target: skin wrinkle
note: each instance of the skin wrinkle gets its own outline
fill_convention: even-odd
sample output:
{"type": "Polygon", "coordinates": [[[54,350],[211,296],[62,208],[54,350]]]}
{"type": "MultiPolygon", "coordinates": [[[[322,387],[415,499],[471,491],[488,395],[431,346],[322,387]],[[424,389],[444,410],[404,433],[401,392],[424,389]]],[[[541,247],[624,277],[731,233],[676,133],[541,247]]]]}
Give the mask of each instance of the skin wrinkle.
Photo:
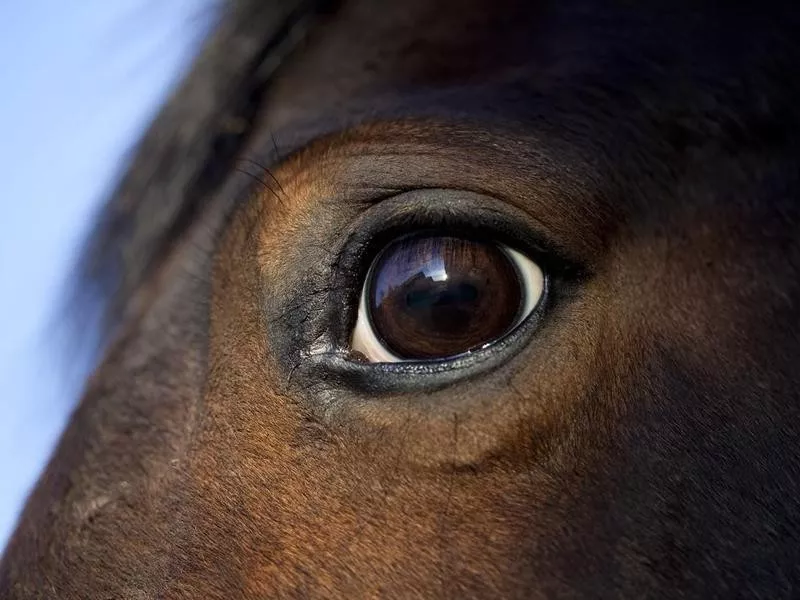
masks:
{"type": "Polygon", "coordinates": [[[32,498],[0,566],[0,598],[40,598],[473,598],[790,598],[800,579],[800,381],[795,363],[800,350],[798,159],[797,10],[789,3],[768,0],[722,9],[697,1],[648,2],[472,0],[348,0],[328,8],[267,81],[255,81],[253,58],[281,28],[261,15],[288,11],[288,4],[234,0],[195,75],[215,93],[180,92],[149,135],[130,178],[142,194],[121,193],[108,204],[110,213],[150,227],[115,229],[106,253],[126,255],[116,336],[32,498]],[[464,367],[465,376],[444,385],[424,385],[440,375],[418,375],[418,387],[382,386],[377,374],[351,379],[310,358],[309,348],[329,350],[336,328],[346,328],[349,292],[370,259],[368,243],[411,211],[423,223],[455,193],[472,192],[469,214],[489,231],[512,212],[521,238],[543,238],[553,255],[549,304],[536,328],[496,362],[464,367]],[[218,121],[241,106],[254,108],[242,138],[219,138],[218,121]],[[200,200],[191,182],[200,173],[221,173],[223,181],[200,200]],[[193,134],[175,144],[152,143],[176,130],[193,134]],[[161,176],[142,184],[147,165],[160,165],[161,176]],[[191,225],[170,220],[175,215],[194,215],[191,225]]]}

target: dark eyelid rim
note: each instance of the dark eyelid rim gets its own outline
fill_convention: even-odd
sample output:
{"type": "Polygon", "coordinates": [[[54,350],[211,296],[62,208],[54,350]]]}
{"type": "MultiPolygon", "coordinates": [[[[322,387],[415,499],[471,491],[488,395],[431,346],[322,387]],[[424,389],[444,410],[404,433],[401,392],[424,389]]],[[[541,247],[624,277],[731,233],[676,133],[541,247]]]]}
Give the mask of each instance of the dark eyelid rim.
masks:
{"type": "Polygon", "coordinates": [[[309,357],[310,370],[323,374],[326,381],[373,394],[420,391],[433,391],[444,388],[472,377],[483,375],[490,370],[506,364],[509,358],[523,348],[530,337],[541,325],[543,317],[548,309],[549,283],[546,277],[541,299],[530,315],[519,325],[501,339],[484,349],[466,353],[450,359],[422,361],[410,361],[395,363],[364,363],[352,360],[344,351],[325,353],[309,357]]]}
{"type": "Polygon", "coordinates": [[[307,357],[306,373],[315,373],[329,384],[336,384],[372,394],[386,394],[419,391],[435,391],[476,376],[485,375],[488,371],[506,364],[508,360],[525,346],[531,337],[541,326],[544,318],[549,309],[550,291],[550,280],[545,276],[542,295],[534,310],[516,327],[502,338],[486,348],[442,360],[408,361],[393,363],[366,363],[353,360],[344,348],[307,357]]]}
{"type": "Polygon", "coordinates": [[[503,364],[524,345],[540,324],[550,304],[553,283],[572,285],[590,275],[586,266],[567,256],[528,214],[493,197],[468,191],[440,188],[425,188],[399,193],[376,201],[351,224],[335,254],[337,258],[331,273],[329,311],[325,318],[329,324],[328,338],[322,345],[327,351],[306,354],[306,363],[312,370],[323,369],[325,378],[373,392],[408,391],[421,388],[437,389],[503,364]],[[355,322],[363,282],[375,258],[386,245],[397,238],[422,230],[445,232],[506,245],[523,253],[540,266],[544,274],[544,288],[541,299],[530,315],[504,337],[486,348],[444,360],[392,363],[360,363],[350,358],[349,337],[355,322]]]}
{"type": "Polygon", "coordinates": [[[522,252],[534,260],[550,273],[557,272],[574,279],[590,275],[590,268],[577,257],[572,255],[558,242],[555,234],[525,211],[493,196],[472,191],[446,188],[416,188],[411,190],[386,195],[370,202],[370,207],[360,215],[347,231],[342,250],[346,251],[356,246],[356,250],[369,249],[373,260],[382,249],[397,238],[424,230],[442,232],[442,226],[456,227],[445,231],[492,243],[500,243],[522,252]]]}

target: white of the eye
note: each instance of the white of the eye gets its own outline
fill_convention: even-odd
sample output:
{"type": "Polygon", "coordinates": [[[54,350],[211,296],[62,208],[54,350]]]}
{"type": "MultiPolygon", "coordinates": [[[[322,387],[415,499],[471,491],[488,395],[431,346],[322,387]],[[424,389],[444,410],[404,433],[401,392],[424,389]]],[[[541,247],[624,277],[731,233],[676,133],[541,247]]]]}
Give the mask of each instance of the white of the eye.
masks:
{"type": "MultiPolygon", "coordinates": [[[[389,351],[378,338],[369,321],[367,302],[367,284],[371,276],[368,274],[361,292],[357,318],[351,340],[352,349],[364,355],[370,363],[383,363],[408,362],[389,351]]],[[[524,302],[520,317],[511,329],[516,327],[531,314],[541,298],[544,287],[544,276],[540,267],[521,253],[505,246],[500,246],[516,265],[521,278],[524,291],[524,302]]]]}
{"type": "Polygon", "coordinates": [[[509,255],[519,271],[523,283],[524,293],[524,302],[520,317],[513,327],[515,327],[531,314],[539,302],[543,293],[544,287],[544,276],[542,270],[538,265],[521,253],[509,247],[501,246],[504,251],[509,255]]]}
{"type": "Polygon", "coordinates": [[[362,289],[360,297],[357,319],[353,332],[351,342],[352,349],[361,353],[366,357],[369,362],[403,362],[404,359],[398,357],[392,353],[381,343],[369,321],[366,293],[367,295],[367,282],[371,276],[368,276],[362,289]]]}

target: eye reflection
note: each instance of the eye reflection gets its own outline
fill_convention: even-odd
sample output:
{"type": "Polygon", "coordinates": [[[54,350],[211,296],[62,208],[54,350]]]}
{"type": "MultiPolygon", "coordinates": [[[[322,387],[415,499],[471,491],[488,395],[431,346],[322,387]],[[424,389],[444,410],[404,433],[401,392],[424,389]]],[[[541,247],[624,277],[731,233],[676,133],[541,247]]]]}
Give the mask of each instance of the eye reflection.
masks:
{"type": "Polygon", "coordinates": [[[509,333],[533,310],[542,295],[544,278],[541,269],[523,254],[501,245],[449,236],[417,236],[398,239],[381,252],[370,269],[363,287],[357,320],[352,339],[352,349],[372,362],[444,359],[485,347],[509,333]]]}

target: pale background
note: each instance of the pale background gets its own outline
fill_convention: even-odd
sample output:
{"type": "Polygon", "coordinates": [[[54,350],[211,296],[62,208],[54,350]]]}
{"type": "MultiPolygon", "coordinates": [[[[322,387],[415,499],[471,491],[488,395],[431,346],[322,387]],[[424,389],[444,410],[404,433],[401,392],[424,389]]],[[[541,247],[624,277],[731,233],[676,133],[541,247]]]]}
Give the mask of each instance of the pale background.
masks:
{"type": "Polygon", "coordinates": [[[213,23],[218,8],[209,0],[0,0],[0,243],[0,550],[6,543],[25,498],[53,448],[80,391],[86,367],[79,357],[64,354],[65,344],[57,339],[58,313],[76,251],[100,203],[122,169],[128,152],[190,61],[204,34],[213,23]]]}

